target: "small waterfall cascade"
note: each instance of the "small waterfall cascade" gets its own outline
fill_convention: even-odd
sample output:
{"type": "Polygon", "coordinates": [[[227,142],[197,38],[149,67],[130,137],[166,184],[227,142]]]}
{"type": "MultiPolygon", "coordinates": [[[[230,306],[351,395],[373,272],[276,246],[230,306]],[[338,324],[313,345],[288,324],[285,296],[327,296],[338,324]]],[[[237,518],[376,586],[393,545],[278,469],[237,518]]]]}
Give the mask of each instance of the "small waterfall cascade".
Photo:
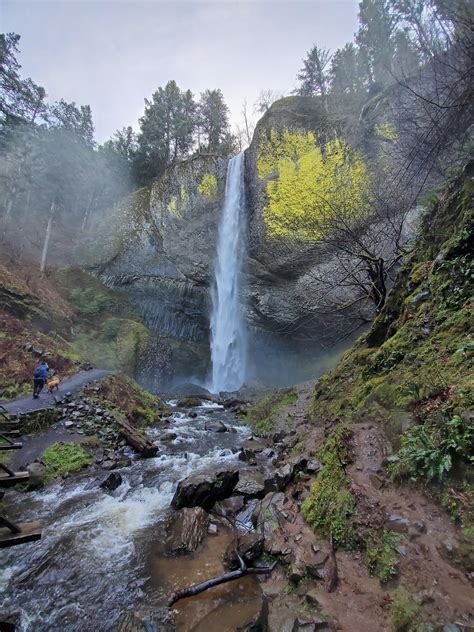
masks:
{"type": "Polygon", "coordinates": [[[236,391],[244,384],[246,365],[246,334],[240,299],[240,292],[246,228],[244,174],[244,153],[242,152],[228,162],[224,206],[218,234],[217,255],[215,270],[215,282],[212,293],[211,341],[212,379],[210,390],[215,393],[222,391],[236,391]]]}

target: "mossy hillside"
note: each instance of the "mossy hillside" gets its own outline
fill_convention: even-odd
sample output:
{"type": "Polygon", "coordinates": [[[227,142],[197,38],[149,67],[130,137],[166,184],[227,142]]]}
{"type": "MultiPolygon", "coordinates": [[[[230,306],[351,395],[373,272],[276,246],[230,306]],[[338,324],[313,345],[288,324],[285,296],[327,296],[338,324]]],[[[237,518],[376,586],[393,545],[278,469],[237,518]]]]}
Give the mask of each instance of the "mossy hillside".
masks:
{"type": "Polygon", "coordinates": [[[71,442],[57,442],[45,449],[41,458],[46,467],[47,473],[47,478],[50,480],[61,476],[67,472],[71,473],[75,472],[92,463],[92,459],[87,453],[82,446],[71,442]]]}
{"type": "Polygon", "coordinates": [[[106,369],[120,369],[132,377],[136,374],[141,359],[150,340],[150,332],[142,323],[141,315],[124,294],[112,290],[90,275],[78,269],[60,269],[54,273],[54,280],[73,311],[74,336],[71,343],[75,351],[84,359],[96,366],[106,369]]]}
{"type": "Polygon", "coordinates": [[[171,409],[158,397],[147,392],[131,379],[123,375],[112,375],[102,380],[98,392],[91,386],[86,386],[83,393],[102,407],[116,414],[124,415],[131,424],[137,427],[143,427],[156,423],[158,419],[171,413],[171,409]]]}
{"type": "Polygon", "coordinates": [[[64,378],[77,372],[80,358],[72,346],[58,334],[46,334],[35,328],[26,320],[20,320],[4,310],[0,310],[0,399],[9,399],[30,393],[32,389],[32,378],[34,370],[40,359],[37,353],[41,351],[45,354],[43,357],[51,367],[64,378]],[[32,345],[35,351],[28,351],[26,345],[32,345]]]}
{"type": "Polygon", "coordinates": [[[430,402],[436,401],[437,410],[451,416],[472,406],[471,394],[472,390],[472,268],[466,257],[472,240],[472,183],[467,181],[451,188],[425,219],[422,237],[400,272],[384,309],[367,335],[363,336],[350,351],[345,354],[337,367],[318,381],[315,388],[311,411],[313,419],[346,419],[371,415],[379,419],[396,410],[419,412],[422,417],[430,410],[430,402]],[[436,240],[430,237],[435,229],[436,240]]]}
{"type": "Polygon", "coordinates": [[[246,417],[246,421],[258,432],[262,434],[271,433],[275,428],[276,419],[281,411],[286,407],[296,402],[297,398],[297,394],[295,389],[291,388],[272,391],[253,404],[248,410],[246,417]]]}

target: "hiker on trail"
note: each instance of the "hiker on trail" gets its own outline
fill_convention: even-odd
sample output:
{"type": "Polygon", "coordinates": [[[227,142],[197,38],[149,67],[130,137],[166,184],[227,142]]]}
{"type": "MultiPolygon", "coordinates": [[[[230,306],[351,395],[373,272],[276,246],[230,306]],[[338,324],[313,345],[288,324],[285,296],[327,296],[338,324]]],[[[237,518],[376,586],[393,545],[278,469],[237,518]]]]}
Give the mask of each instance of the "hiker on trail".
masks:
{"type": "Polygon", "coordinates": [[[38,398],[41,391],[44,385],[48,375],[48,366],[45,361],[41,361],[34,371],[34,383],[33,398],[38,398]]]}

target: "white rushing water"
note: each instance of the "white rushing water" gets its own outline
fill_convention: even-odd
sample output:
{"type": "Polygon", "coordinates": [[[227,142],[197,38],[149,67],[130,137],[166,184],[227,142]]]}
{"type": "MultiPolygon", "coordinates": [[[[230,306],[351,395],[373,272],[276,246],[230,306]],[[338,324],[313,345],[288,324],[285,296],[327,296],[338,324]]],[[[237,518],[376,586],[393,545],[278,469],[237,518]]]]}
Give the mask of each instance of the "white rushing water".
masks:
{"type": "MultiPolygon", "coordinates": [[[[249,436],[249,429],[239,424],[230,412],[205,400],[194,409],[198,417],[190,417],[187,410],[174,410],[168,425],[176,436],[175,440],[160,444],[160,452],[155,458],[135,460],[130,467],[121,469],[122,483],[115,491],[103,491],[98,485],[109,472],[93,471],[86,475],[59,481],[53,485],[27,494],[9,490],[6,499],[11,519],[40,520],[43,528],[41,541],[0,551],[0,617],[16,619],[18,632],[89,632],[114,630],[118,619],[125,612],[164,605],[161,585],[150,582],[149,571],[164,535],[162,527],[179,480],[199,471],[238,463],[239,448],[249,436]],[[222,420],[232,432],[214,433],[206,429],[206,423],[222,420]]],[[[163,421],[146,430],[151,441],[163,435],[163,421]]]]}
{"type": "Polygon", "coordinates": [[[212,380],[210,389],[214,392],[238,390],[244,382],[246,365],[246,339],[244,322],[240,301],[240,285],[244,251],[245,234],[244,153],[240,153],[229,161],[227,172],[224,208],[219,228],[215,274],[215,286],[212,293],[211,338],[212,380]]]}

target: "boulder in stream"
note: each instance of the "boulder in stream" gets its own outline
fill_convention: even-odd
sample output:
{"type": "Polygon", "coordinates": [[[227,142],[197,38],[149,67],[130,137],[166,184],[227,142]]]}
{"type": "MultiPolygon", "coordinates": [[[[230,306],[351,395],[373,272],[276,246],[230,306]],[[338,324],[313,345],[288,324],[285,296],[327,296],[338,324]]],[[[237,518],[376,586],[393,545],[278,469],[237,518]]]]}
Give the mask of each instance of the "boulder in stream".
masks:
{"type": "Polygon", "coordinates": [[[191,552],[195,551],[206,535],[209,527],[209,515],[200,507],[193,507],[191,508],[184,508],[173,515],[167,526],[168,538],[168,547],[173,552],[191,552]]]}
{"type": "Polygon", "coordinates": [[[122,483],[122,475],[118,472],[112,472],[100,485],[101,488],[110,491],[117,489],[122,483]]]}
{"type": "Polygon", "coordinates": [[[28,465],[26,469],[29,474],[28,485],[28,489],[36,489],[41,487],[44,485],[47,475],[47,471],[45,465],[42,463],[35,461],[28,465]]]}
{"type": "Polygon", "coordinates": [[[207,510],[211,508],[216,501],[222,500],[231,496],[239,480],[239,470],[227,469],[226,470],[210,471],[195,474],[188,477],[179,482],[177,489],[171,503],[171,506],[178,509],[185,507],[193,507],[200,506],[207,510]]]}

